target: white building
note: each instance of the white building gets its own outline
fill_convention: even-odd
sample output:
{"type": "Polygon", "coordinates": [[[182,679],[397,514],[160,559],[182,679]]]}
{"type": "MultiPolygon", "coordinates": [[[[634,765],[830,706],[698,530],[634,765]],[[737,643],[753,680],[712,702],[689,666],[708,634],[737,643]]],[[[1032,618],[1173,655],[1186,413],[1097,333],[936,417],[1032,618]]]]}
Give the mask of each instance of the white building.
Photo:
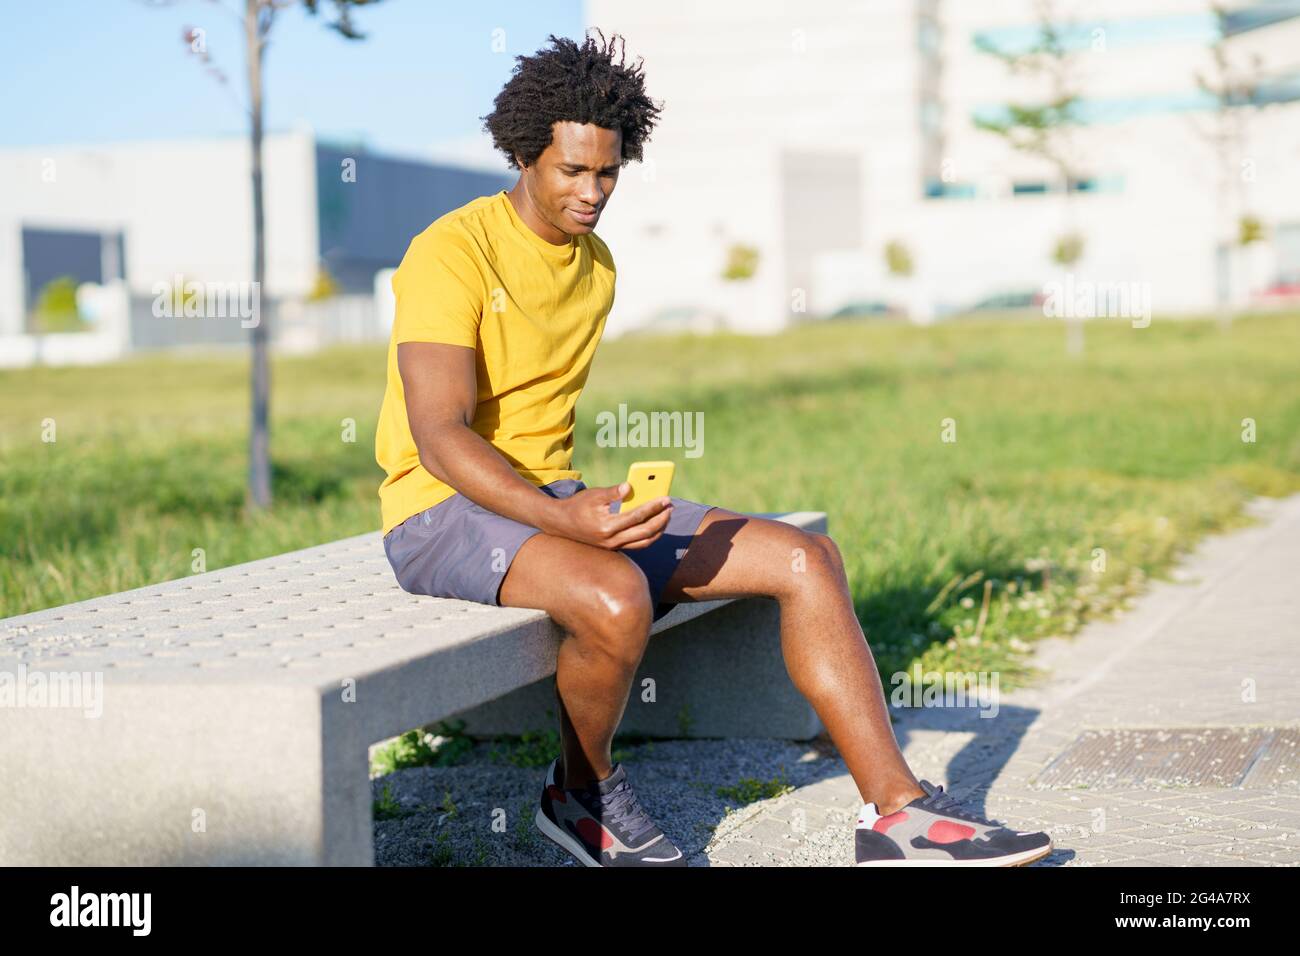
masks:
{"type": "Polygon", "coordinates": [[[1235,111],[1242,133],[1219,157],[1209,136],[1216,126],[1214,100],[1197,86],[1197,72],[1213,78],[1219,23],[1204,0],[996,0],[831,0],[802,4],[773,0],[632,4],[588,0],[588,23],[625,36],[630,61],[643,56],[649,94],[664,101],[664,113],[646,148],[644,170],[629,167],[600,226],[619,267],[619,292],[609,326],[614,331],[677,315],[687,306],[723,310],[738,328],[776,330],[807,312],[826,313],[851,300],[884,300],[924,321],[1000,293],[1040,293],[1066,269],[1052,260],[1052,249],[1066,233],[1083,237],[1083,255],[1067,268],[1078,283],[1144,283],[1158,313],[1209,311],[1225,296],[1238,305],[1260,302],[1270,288],[1300,279],[1300,80],[1300,2],[1280,0],[1232,5],[1223,50],[1259,81],[1256,97],[1270,107],[1235,111]],[[1047,82],[1013,74],[1001,60],[978,48],[977,39],[1005,52],[1022,51],[1034,43],[1043,8],[1062,33],[1078,114],[1088,123],[1069,132],[1067,155],[1075,183],[1067,196],[1058,168],[975,126],[974,118],[997,119],[1011,103],[1030,105],[1049,94],[1047,82]],[[743,283],[720,278],[729,245],[736,241],[758,247],[758,272],[743,283]],[[1266,236],[1236,255],[1225,240],[1247,213],[1260,219],[1266,236]],[[884,250],[893,241],[906,250],[915,268],[909,278],[888,275],[884,250]]]}
{"type": "MultiPolygon", "coordinates": [[[[131,302],[127,347],[247,341],[249,333],[238,318],[169,319],[155,317],[151,309],[158,283],[249,283],[252,270],[252,214],[249,144],[243,135],[209,140],[141,142],[106,145],[38,147],[0,151],[0,176],[7,185],[0,193],[0,341],[14,352],[37,293],[51,279],[70,274],[78,281],[109,285],[121,279],[131,302]]],[[[287,322],[299,315],[324,269],[344,295],[370,302],[377,274],[398,264],[411,238],[444,212],[513,183],[507,175],[391,157],[319,142],[308,129],[268,135],[264,142],[266,281],[259,295],[287,322]]],[[[386,317],[377,313],[362,322],[381,325],[386,317]]]]}

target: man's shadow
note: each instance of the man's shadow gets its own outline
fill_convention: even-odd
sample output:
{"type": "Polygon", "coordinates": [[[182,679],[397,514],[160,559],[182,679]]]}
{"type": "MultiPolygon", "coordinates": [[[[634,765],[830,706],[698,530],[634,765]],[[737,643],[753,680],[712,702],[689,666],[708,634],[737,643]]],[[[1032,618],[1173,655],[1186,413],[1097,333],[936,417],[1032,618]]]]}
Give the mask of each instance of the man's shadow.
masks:
{"type": "MultiPolygon", "coordinates": [[[[914,734],[931,731],[970,734],[970,738],[948,762],[938,782],[960,799],[962,807],[986,817],[986,794],[1022,743],[1026,732],[1040,714],[1039,709],[998,703],[994,716],[980,716],[992,711],[988,700],[982,701],[973,690],[965,699],[966,706],[953,706],[940,695],[945,706],[924,705],[924,686],[920,687],[923,706],[894,706],[890,700],[895,687],[892,674],[882,674],[883,692],[893,720],[893,730],[900,749],[905,751],[914,734]]],[[[744,524],[744,519],[719,518],[695,536],[677,536],[672,547],[688,549],[676,575],[682,587],[697,587],[712,581],[734,549],[734,538],[744,524]]],[[[928,608],[935,595],[933,585],[902,586],[872,593],[868,599],[855,601],[854,611],[870,642],[874,623],[883,608],[928,608]]],[[[824,758],[803,766],[800,785],[806,786],[823,779],[841,777],[849,771],[825,733],[812,744],[824,758]]],[[[1075,851],[1059,846],[1063,832],[1048,829],[1056,845],[1051,854],[1033,865],[1061,865],[1075,856],[1075,851]]],[[[992,572],[989,576],[1007,581],[1016,575],[1011,570],[992,572]]],[[[1003,820],[1011,829],[1026,829],[1029,825],[1003,820]]],[[[780,513],[761,513],[742,517],[776,518],[780,513]]],[[[918,779],[928,776],[912,768],[918,779]]],[[[910,690],[905,699],[913,699],[910,690]]]]}

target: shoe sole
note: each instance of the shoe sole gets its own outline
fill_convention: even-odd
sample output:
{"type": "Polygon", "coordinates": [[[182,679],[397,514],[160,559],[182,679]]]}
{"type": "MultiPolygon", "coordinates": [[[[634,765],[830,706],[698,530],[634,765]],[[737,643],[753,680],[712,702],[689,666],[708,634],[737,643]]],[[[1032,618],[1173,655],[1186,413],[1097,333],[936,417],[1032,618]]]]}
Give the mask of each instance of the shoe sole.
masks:
{"type": "Polygon", "coordinates": [[[855,864],[859,866],[964,866],[987,867],[1010,867],[1023,866],[1049,855],[1055,847],[1050,843],[1043,847],[1023,851],[1017,854],[989,858],[969,860],[941,859],[898,859],[865,861],[855,864]]]}
{"type": "Polygon", "coordinates": [[[535,815],[535,824],[539,831],[554,843],[564,849],[586,866],[595,867],[603,866],[598,861],[594,861],[581,845],[569,834],[562,830],[547,817],[543,810],[539,807],[535,815]]]}
{"type": "MultiPolygon", "coordinates": [[[[594,867],[603,866],[599,861],[593,861],[590,855],[577,840],[550,820],[539,805],[534,818],[535,825],[542,834],[573,856],[585,866],[594,867]]],[[[554,781],[553,773],[555,766],[554,762],[547,774],[545,785],[550,786],[554,781]]]]}
{"type": "MultiPolygon", "coordinates": [[[[535,815],[534,821],[537,827],[546,837],[571,854],[586,866],[597,867],[605,866],[605,864],[594,861],[578,841],[569,834],[563,831],[546,816],[540,806],[535,815]]],[[[649,866],[674,861],[681,858],[681,853],[679,849],[679,856],[672,858],[672,861],[657,861],[649,866]]]]}

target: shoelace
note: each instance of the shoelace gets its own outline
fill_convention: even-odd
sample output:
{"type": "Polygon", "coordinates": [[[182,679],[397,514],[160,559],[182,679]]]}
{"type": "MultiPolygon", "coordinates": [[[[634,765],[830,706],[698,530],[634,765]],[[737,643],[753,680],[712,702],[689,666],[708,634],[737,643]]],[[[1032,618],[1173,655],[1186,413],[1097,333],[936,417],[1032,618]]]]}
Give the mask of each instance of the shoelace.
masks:
{"type": "Polygon", "coordinates": [[[602,818],[614,822],[628,831],[630,845],[638,844],[641,836],[654,830],[655,825],[640,805],[628,782],[624,780],[606,794],[599,797],[602,818]]]}
{"type": "Polygon", "coordinates": [[[948,815],[974,822],[995,827],[1002,827],[1006,825],[1000,821],[983,818],[963,808],[957,798],[945,791],[943,785],[936,785],[934,792],[921,800],[920,805],[931,811],[944,813],[948,815]]]}

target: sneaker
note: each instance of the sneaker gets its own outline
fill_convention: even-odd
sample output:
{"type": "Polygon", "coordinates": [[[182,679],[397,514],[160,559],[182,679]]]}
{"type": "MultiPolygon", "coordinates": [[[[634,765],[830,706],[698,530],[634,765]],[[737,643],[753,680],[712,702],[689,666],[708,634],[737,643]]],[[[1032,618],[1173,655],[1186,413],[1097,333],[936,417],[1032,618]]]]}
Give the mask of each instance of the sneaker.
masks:
{"type": "Polygon", "coordinates": [[[961,808],[956,798],[925,779],[919,784],[926,794],[887,816],[879,816],[873,803],[864,804],[855,830],[855,855],[858,866],[918,865],[952,865],[1006,867],[1024,865],[1051,853],[1053,845],[1048,833],[1013,831],[999,822],[982,818],[961,808]]]}
{"type": "Polygon", "coordinates": [[[564,789],[557,785],[558,758],[549,766],[535,822],[540,831],[587,866],[686,866],[685,856],[660,830],[639,804],[621,763],[616,764],[611,775],[584,788],[564,789]]]}

